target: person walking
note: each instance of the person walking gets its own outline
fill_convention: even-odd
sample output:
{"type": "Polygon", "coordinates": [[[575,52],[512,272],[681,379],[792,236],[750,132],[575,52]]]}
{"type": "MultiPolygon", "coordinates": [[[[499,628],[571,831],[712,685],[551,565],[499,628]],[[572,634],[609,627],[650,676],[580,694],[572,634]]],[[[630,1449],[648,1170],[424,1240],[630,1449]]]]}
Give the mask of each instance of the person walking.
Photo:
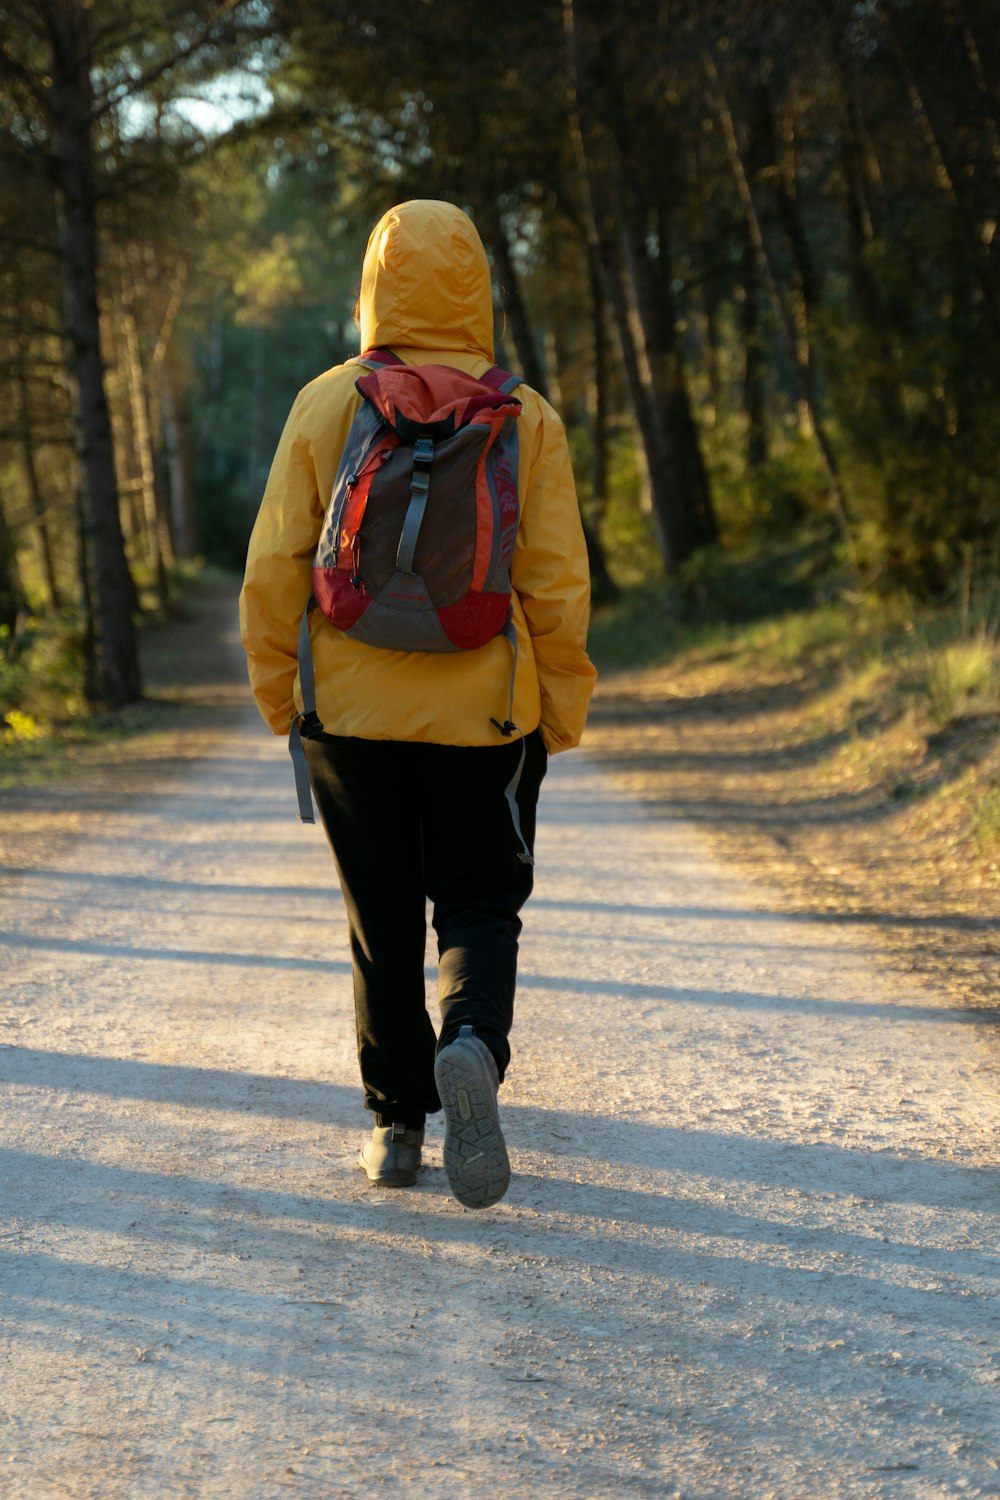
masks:
{"type": "MultiPolygon", "coordinates": [[[[302,741],[313,794],[332,850],[348,915],[361,1081],[374,1126],[358,1160],[372,1184],[403,1188],[417,1180],[427,1113],[445,1110],[445,1170],[453,1193],[466,1207],[485,1208],[505,1194],[511,1173],[498,1110],[498,1090],[509,1064],[521,908],[531,892],[536,806],[548,756],[579,744],[596,675],[585,651],[590,596],[587,556],[565,434],[554,408],[525,384],[493,374],[493,302],[489,263],[469,216],[445,201],[411,200],[389,210],[372,230],[364,260],[358,312],[361,350],[374,352],[368,364],[350,361],[326,371],[299,391],[280,440],[250,542],[241,602],[241,629],[255,701],[271,731],[302,741]],[[308,606],[327,503],[344,480],[341,462],[363,400],[358,379],[388,363],[454,381],[488,379],[514,413],[517,530],[510,547],[508,625],[476,649],[398,650],[358,639],[308,606]],[[428,899],[438,945],[441,1033],[436,1035],[425,1003],[424,970],[428,899]]],[[[433,465],[421,502],[432,514],[435,482],[433,465]]],[[[352,577],[358,604],[368,603],[361,577],[352,577]]],[[[364,554],[364,522],[352,545],[364,554]]]]}

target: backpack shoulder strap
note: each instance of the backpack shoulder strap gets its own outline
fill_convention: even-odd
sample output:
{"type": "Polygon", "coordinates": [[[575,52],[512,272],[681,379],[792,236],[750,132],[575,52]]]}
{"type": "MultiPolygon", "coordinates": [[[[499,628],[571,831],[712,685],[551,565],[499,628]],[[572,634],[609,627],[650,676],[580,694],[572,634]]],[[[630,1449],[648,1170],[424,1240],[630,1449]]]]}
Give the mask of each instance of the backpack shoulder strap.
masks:
{"type": "Polygon", "coordinates": [[[389,366],[402,366],[405,362],[401,359],[388,347],[373,347],[356,357],[356,361],[372,367],[389,366]]]}
{"type": "Polygon", "coordinates": [[[522,377],[504,370],[499,367],[494,366],[480,377],[480,382],[504,394],[509,394],[524,382],[522,377]]]}
{"type": "MultiPolygon", "coordinates": [[[[523,378],[499,367],[493,366],[479,378],[481,383],[504,394],[509,394],[523,383],[523,378]]],[[[355,357],[357,363],[362,363],[371,368],[393,366],[404,366],[405,362],[401,359],[388,347],[382,346],[372,348],[355,357]]]]}

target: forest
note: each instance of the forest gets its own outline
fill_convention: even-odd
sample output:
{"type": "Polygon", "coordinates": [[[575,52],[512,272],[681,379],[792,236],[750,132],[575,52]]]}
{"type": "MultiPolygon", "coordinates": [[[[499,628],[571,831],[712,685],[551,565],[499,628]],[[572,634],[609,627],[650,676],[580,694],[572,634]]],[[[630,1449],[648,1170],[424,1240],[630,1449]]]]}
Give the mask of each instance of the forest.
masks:
{"type": "Polygon", "coordinates": [[[729,615],[782,609],[826,593],[906,599],[916,609],[990,589],[1000,545],[1000,248],[1000,14],[993,0],[626,0],[539,0],[497,17],[457,0],[303,4],[297,0],[0,0],[0,708],[12,733],[38,716],[118,709],[143,695],[136,634],[143,616],[167,608],[176,577],[199,559],[238,572],[276,439],[297,389],[358,349],[353,310],[367,232],[388,205],[414,196],[451,199],[474,216],[495,269],[498,362],[517,369],[561,411],[569,432],[599,607],[641,584],[655,586],[684,609],[729,615]]]}

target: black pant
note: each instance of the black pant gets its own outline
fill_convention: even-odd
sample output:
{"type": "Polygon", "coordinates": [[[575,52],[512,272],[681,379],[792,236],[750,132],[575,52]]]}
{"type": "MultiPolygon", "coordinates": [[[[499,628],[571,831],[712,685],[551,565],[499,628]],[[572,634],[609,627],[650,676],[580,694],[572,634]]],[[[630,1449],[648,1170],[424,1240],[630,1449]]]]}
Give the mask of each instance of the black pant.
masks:
{"type": "MultiPolygon", "coordinates": [[[[507,1039],[512,1024],[520,911],[532,888],[532,867],[517,857],[521,849],[505,794],[521,755],[520,741],[489,747],[462,747],[322,735],[304,742],[313,788],[338,870],[349,920],[359,1059],[366,1106],[383,1126],[397,1121],[413,1128],[441,1106],[433,1079],[435,1036],[424,998],[425,898],[430,898],[439,951],[439,995],[442,1017],[439,1047],[454,1039],[462,1025],[470,1024],[495,1055],[501,1079],[511,1056],[507,1039]]],[[[548,757],[537,730],[525,738],[526,758],[517,796],[524,841],[533,849],[536,804],[548,757]]]]}

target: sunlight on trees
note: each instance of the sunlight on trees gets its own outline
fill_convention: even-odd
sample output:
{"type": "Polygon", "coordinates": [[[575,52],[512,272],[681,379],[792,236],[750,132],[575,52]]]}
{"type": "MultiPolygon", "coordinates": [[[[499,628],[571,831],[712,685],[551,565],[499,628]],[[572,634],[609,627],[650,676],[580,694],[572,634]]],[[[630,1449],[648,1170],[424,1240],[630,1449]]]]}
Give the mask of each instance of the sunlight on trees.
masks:
{"type": "Polygon", "coordinates": [[[209,9],[177,0],[0,0],[0,228],[3,304],[0,326],[0,652],[13,664],[28,634],[49,628],[73,644],[89,701],[114,707],[140,694],[133,623],[139,610],[165,607],[175,561],[201,556],[238,569],[277,433],[295,390],[358,347],[351,315],[367,229],[389,203],[411,196],[446,196],[472,212],[490,249],[498,292],[498,355],[558,404],[570,431],[599,600],[640,576],[724,594],[728,555],[803,540],[813,576],[835,586],[946,595],[971,552],[987,572],[998,548],[996,337],[1000,327],[1000,15],[988,0],[774,0],[681,0],[651,8],[636,1],[544,0],[521,13],[516,32],[472,24],[461,0],[411,6],[368,0],[361,25],[353,5],[231,0],[209,9]]]}

